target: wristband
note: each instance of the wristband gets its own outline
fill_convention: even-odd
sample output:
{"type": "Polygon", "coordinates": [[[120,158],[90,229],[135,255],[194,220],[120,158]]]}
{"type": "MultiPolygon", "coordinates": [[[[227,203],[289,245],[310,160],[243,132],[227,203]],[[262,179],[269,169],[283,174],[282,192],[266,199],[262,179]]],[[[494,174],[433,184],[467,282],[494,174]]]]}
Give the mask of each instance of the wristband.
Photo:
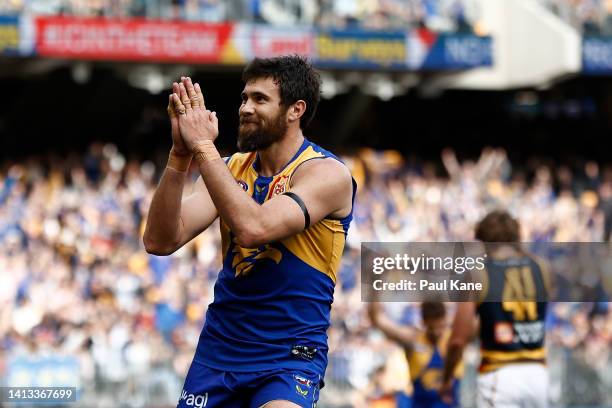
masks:
{"type": "Polygon", "coordinates": [[[172,147],[169,157],[166,168],[167,167],[179,172],[186,172],[189,168],[192,159],[192,155],[177,155],[172,147]]]}
{"type": "Polygon", "coordinates": [[[198,142],[193,150],[195,158],[197,159],[200,164],[202,164],[205,162],[221,159],[221,157],[212,140],[203,140],[205,141],[198,142]]]}

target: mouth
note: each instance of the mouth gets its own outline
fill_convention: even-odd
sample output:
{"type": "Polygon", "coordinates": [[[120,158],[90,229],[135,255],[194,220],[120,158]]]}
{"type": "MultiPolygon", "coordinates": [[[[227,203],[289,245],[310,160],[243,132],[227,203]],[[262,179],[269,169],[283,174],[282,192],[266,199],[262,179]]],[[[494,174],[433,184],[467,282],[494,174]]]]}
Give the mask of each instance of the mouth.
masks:
{"type": "Polygon", "coordinates": [[[256,122],[250,121],[244,121],[246,122],[241,122],[239,126],[239,129],[244,132],[251,133],[257,131],[258,128],[259,130],[259,126],[256,122]]]}
{"type": "Polygon", "coordinates": [[[239,121],[240,125],[253,124],[259,123],[258,122],[255,117],[249,116],[241,116],[239,119],[239,121]]]}

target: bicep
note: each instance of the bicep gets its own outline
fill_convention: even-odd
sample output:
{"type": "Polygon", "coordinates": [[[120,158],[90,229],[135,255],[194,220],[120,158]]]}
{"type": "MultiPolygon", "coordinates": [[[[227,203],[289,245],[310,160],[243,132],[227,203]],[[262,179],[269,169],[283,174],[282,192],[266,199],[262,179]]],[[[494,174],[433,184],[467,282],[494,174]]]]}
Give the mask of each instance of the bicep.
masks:
{"type": "Polygon", "coordinates": [[[308,211],[313,224],[329,216],[337,218],[348,215],[352,206],[352,192],[353,186],[351,174],[345,166],[333,159],[325,159],[323,160],[314,160],[303,164],[301,169],[297,170],[294,176],[291,191],[302,199],[308,211]]]}
{"type": "Polygon", "coordinates": [[[184,245],[211,225],[218,215],[217,210],[211,198],[201,177],[199,177],[195,183],[193,192],[182,199],[180,217],[182,225],[181,231],[180,246],[184,245]]]}
{"type": "MultiPolygon", "coordinates": [[[[350,173],[345,167],[343,172],[333,172],[334,168],[343,170],[330,162],[312,165],[295,174],[290,192],[296,195],[303,203],[308,214],[310,225],[314,225],[326,217],[339,211],[350,212],[352,192],[352,185],[350,173]]],[[[279,195],[263,203],[261,207],[260,225],[265,236],[264,241],[270,242],[296,234],[304,230],[306,217],[304,212],[298,203],[292,198],[287,195],[279,195]]]]}

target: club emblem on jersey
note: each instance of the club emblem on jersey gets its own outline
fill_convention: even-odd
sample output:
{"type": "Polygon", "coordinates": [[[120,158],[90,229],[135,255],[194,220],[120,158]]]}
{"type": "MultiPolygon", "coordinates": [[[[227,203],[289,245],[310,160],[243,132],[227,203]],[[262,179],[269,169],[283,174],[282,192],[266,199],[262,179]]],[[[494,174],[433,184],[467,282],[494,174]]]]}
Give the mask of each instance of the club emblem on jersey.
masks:
{"type": "Polygon", "coordinates": [[[258,248],[243,248],[238,245],[235,245],[232,251],[235,254],[232,263],[232,268],[234,268],[236,277],[244,275],[244,276],[248,275],[257,262],[268,259],[273,261],[277,264],[279,264],[282,258],[282,253],[277,249],[267,244],[258,248]]]}
{"type": "Polygon", "coordinates": [[[296,375],[293,375],[294,379],[298,384],[303,385],[309,388],[312,386],[312,381],[300,376],[296,375]]]}
{"type": "Polygon", "coordinates": [[[497,343],[504,344],[512,343],[514,339],[514,332],[513,328],[511,324],[506,322],[500,322],[495,325],[494,330],[495,340],[497,343]]]}
{"type": "Polygon", "coordinates": [[[277,195],[283,194],[286,190],[288,184],[289,178],[290,177],[286,175],[282,175],[273,182],[271,186],[269,196],[268,198],[270,198],[277,195]]]}
{"type": "Polygon", "coordinates": [[[441,369],[435,368],[428,368],[420,375],[421,382],[426,390],[437,390],[441,387],[443,378],[443,374],[441,369]]]}
{"type": "Polygon", "coordinates": [[[237,180],[237,182],[242,188],[245,192],[248,191],[248,185],[245,181],[241,180],[237,180]]]}
{"type": "Polygon", "coordinates": [[[305,398],[308,396],[309,391],[307,390],[302,390],[300,386],[298,385],[295,386],[295,387],[298,394],[305,398]]]}

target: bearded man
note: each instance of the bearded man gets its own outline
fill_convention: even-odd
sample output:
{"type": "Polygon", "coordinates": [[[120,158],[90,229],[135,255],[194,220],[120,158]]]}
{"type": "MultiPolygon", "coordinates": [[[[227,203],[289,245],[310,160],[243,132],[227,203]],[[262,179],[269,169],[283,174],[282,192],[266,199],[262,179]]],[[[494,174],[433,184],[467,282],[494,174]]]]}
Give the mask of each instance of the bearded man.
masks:
{"type": "Polygon", "coordinates": [[[274,408],[313,407],[317,401],[327,363],[327,334],[335,283],[352,214],[356,186],[347,167],[334,155],[306,139],[302,133],[314,116],[320,97],[320,77],[308,61],[298,56],[285,56],[269,59],[255,59],[243,71],[245,85],[239,110],[238,152],[223,160],[213,144],[218,135],[217,114],[206,109],[200,86],[185,78],[174,84],[168,110],[171,121],[173,145],[167,165],[151,204],[144,237],[146,251],[160,255],[171,254],[206,229],[219,216],[222,240],[223,264],[215,285],[213,303],[209,305],[203,330],[178,403],[179,407],[258,407],[274,408]],[[191,158],[196,160],[201,176],[196,182],[193,195],[181,197],[191,158]]]}

